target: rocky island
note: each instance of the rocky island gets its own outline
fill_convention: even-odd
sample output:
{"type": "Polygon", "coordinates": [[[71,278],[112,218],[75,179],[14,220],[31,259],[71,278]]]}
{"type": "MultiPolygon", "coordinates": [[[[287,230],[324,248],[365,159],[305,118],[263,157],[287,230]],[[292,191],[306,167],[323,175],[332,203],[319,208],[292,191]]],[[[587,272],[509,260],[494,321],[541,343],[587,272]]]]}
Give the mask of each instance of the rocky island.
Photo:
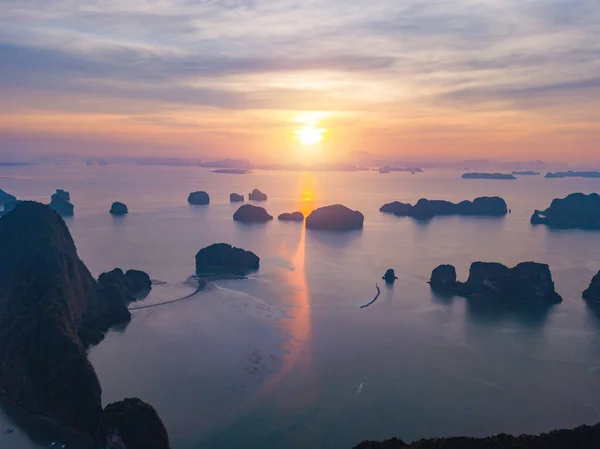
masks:
{"type": "Polygon", "coordinates": [[[224,243],[217,243],[202,249],[196,254],[196,274],[200,277],[207,277],[229,275],[243,276],[250,272],[255,271],[259,269],[260,260],[257,255],[249,251],[224,243]]]}
{"type": "Polygon", "coordinates": [[[302,212],[296,211],[297,212],[287,213],[283,213],[278,216],[278,220],[283,221],[291,221],[300,222],[304,221],[304,216],[302,212]]]}
{"type": "Polygon", "coordinates": [[[62,189],[57,189],[55,193],[51,195],[51,201],[53,201],[57,199],[60,199],[69,202],[71,199],[70,194],[69,192],[62,189]]]}
{"type": "Polygon", "coordinates": [[[207,192],[203,191],[195,191],[197,192],[192,192],[188,197],[188,203],[192,205],[209,205],[210,201],[210,198],[207,192]]]}
{"type": "Polygon", "coordinates": [[[354,211],[339,204],[319,208],[311,212],[306,219],[306,228],[316,230],[325,230],[342,231],[362,229],[364,221],[364,215],[358,211],[354,211]]]}
{"type": "Polygon", "coordinates": [[[518,179],[514,175],[510,174],[494,173],[482,173],[477,172],[473,173],[466,173],[462,175],[462,179],[478,179],[499,180],[513,180],[518,179]]]}
{"type": "Polygon", "coordinates": [[[582,296],[589,304],[600,305],[600,270],[592,279],[587,289],[583,291],[582,296]]]}
{"type": "Polygon", "coordinates": [[[393,172],[409,172],[413,174],[417,173],[421,173],[424,171],[419,167],[413,167],[415,168],[407,167],[391,167],[386,165],[382,167],[377,171],[381,174],[385,174],[393,172]]]}
{"type": "Polygon", "coordinates": [[[396,275],[395,276],[395,271],[392,269],[388,269],[382,278],[386,283],[387,284],[392,284],[398,279],[396,275]]]}
{"type": "Polygon", "coordinates": [[[49,207],[53,209],[57,212],[64,217],[69,217],[74,215],[74,206],[70,202],[70,193],[59,188],[55,193],[51,195],[51,201],[49,207]]]}
{"type": "Polygon", "coordinates": [[[559,179],[571,177],[590,178],[600,178],[600,172],[596,171],[567,171],[565,172],[548,172],[545,176],[545,178],[552,179],[559,179]]]}
{"type": "Polygon", "coordinates": [[[211,171],[214,173],[221,174],[239,174],[237,175],[245,174],[249,173],[249,171],[245,169],[227,168],[223,168],[225,169],[219,169],[211,171]]]}
{"type": "Polygon", "coordinates": [[[3,205],[10,202],[16,201],[17,199],[16,197],[8,193],[1,189],[0,190],[0,205],[3,205]]]}
{"type": "Polygon", "coordinates": [[[429,283],[433,290],[443,294],[454,294],[458,296],[496,298],[507,300],[543,301],[550,304],[560,303],[563,299],[556,293],[549,266],[545,264],[533,262],[523,262],[510,269],[501,263],[483,262],[474,262],[470,267],[468,280],[464,283],[456,280],[456,269],[451,265],[442,265],[433,270],[429,283]]]}
{"type": "Polygon", "coordinates": [[[233,217],[234,221],[246,223],[264,223],[269,221],[273,219],[273,216],[269,215],[267,211],[262,207],[247,204],[242,206],[234,213],[233,217]]]}
{"type": "Polygon", "coordinates": [[[128,214],[128,208],[124,203],[118,202],[114,202],[111,207],[110,211],[109,211],[111,215],[120,216],[128,214]]]}
{"type": "Polygon", "coordinates": [[[600,229],[600,195],[593,193],[588,195],[581,193],[573,193],[562,199],[554,199],[548,209],[542,211],[535,210],[530,221],[532,225],[539,225],[541,224],[556,228],[570,229],[574,228],[587,229],[600,229]]]}
{"type": "Polygon", "coordinates": [[[236,193],[231,193],[230,196],[230,202],[244,202],[244,196],[236,193]]]}
{"type": "Polygon", "coordinates": [[[523,176],[539,176],[540,174],[540,172],[530,171],[514,171],[510,174],[514,175],[523,176]]]}
{"type": "Polygon", "coordinates": [[[249,193],[248,197],[250,201],[267,201],[267,195],[259,190],[258,189],[254,189],[251,193],[249,193]]]}
{"type": "MultiPolygon", "coordinates": [[[[97,283],[78,256],[74,243],[66,225],[60,216],[50,208],[39,203],[24,201],[0,219],[0,397],[23,410],[75,431],[91,442],[104,415],[101,405],[101,388],[95,372],[87,358],[86,347],[99,341],[99,336],[115,323],[130,317],[123,298],[127,298],[129,293],[116,284],[101,280],[97,283]]],[[[134,423],[140,422],[141,413],[133,409],[123,414],[122,419],[134,423]]],[[[141,277],[138,272],[129,275],[129,280],[139,287],[141,277]]],[[[131,445],[130,449],[142,449],[146,447],[131,445]]],[[[98,435],[100,439],[107,440],[108,435],[98,435]]],[[[119,432],[114,427],[111,434],[119,432]]]]}
{"type": "Polygon", "coordinates": [[[478,216],[503,216],[508,213],[508,209],[505,200],[499,197],[479,197],[471,201],[463,201],[459,203],[454,203],[442,200],[435,200],[421,199],[413,206],[407,203],[402,203],[397,201],[383,205],[380,209],[381,212],[388,213],[392,213],[397,216],[408,216],[423,219],[431,218],[437,215],[455,215],[478,216]]]}

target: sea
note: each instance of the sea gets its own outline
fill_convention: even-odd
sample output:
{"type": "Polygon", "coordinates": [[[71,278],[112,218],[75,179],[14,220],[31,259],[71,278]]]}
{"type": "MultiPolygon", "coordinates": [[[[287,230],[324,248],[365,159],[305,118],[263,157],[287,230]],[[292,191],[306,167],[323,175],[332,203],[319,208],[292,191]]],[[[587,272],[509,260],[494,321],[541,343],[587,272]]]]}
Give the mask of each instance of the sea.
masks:
{"type": "MultiPolygon", "coordinates": [[[[546,179],[542,176],[525,176],[515,180],[463,180],[458,170],[430,170],[423,173],[256,171],[244,175],[216,174],[205,168],[112,164],[103,166],[72,163],[0,168],[0,188],[22,199],[48,202],[56,188],[70,191],[76,215],[65,219],[81,257],[94,276],[117,267],[147,271],[156,284],[148,297],[130,307],[155,306],[133,310],[130,325],[110,330],[104,341],[88,352],[102,386],[104,404],[135,396],[153,404],[167,428],[173,449],[350,449],[362,441],[398,436],[406,441],[440,436],[536,433],[600,422],[600,317],[580,296],[600,267],[600,231],[554,230],[528,223],[534,209],[547,209],[552,199],[576,192],[600,192],[600,179],[546,179]],[[549,263],[562,304],[540,310],[505,308],[501,303],[436,296],[427,284],[432,270],[439,264],[455,264],[460,280],[466,280],[471,262],[482,260],[514,265],[525,260],[549,263]],[[203,247],[222,241],[257,253],[261,268],[247,279],[215,281],[189,299],[163,304],[195,292],[189,277],[194,273],[196,253],[203,247]],[[459,201],[480,196],[502,196],[512,212],[504,218],[442,217],[421,221],[379,213],[381,205],[395,200],[414,203],[421,198],[459,201]],[[339,233],[306,230],[303,224],[277,221],[279,213],[297,211],[307,214],[314,208],[339,202],[366,215],[363,230],[339,233]],[[269,195],[262,205],[276,219],[263,225],[245,225],[233,221],[232,215],[240,205],[229,203],[230,192],[246,194],[256,187],[269,195]],[[186,201],[190,191],[208,191],[210,206],[192,206],[186,201]],[[115,218],[107,212],[114,201],[127,203],[130,214],[115,218]],[[386,286],[381,276],[391,267],[399,278],[393,286],[386,286]],[[368,308],[360,308],[374,299],[379,285],[380,297],[368,308]]],[[[48,448],[54,436],[25,426],[4,410],[0,410],[0,448],[48,448]]]]}

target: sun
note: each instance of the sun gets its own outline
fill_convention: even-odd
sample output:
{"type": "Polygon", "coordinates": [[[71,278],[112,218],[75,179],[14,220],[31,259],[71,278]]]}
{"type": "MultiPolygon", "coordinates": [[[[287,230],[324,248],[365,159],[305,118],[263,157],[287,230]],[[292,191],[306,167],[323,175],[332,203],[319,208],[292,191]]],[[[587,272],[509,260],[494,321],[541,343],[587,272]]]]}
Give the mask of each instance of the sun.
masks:
{"type": "Polygon", "coordinates": [[[326,128],[322,126],[320,122],[328,117],[328,114],[323,112],[309,111],[304,111],[298,113],[293,119],[297,126],[293,132],[295,139],[305,146],[314,145],[324,140],[324,135],[327,130],[326,128]]]}
{"type": "Polygon", "coordinates": [[[323,140],[326,129],[322,128],[317,128],[312,125],[304,125],[294,131],[295,138],[303,145],[313,145],[323,140]]]}

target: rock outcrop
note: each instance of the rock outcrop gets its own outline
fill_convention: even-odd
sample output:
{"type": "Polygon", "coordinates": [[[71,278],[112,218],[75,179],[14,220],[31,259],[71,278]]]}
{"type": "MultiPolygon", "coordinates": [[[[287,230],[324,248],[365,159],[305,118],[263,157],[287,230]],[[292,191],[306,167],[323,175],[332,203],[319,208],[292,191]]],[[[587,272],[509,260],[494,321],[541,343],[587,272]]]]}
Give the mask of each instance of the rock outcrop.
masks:
{"type": "Polygon", "coordinates": [[[581,426],[571,430],[555,430],[548,433],[537,435],[526,435],[512,436],[503,434],[482,438],[458,437],[422,439],[409,444],[397,438],[380,442],[372,441],[363,441],[353,449],[567,449],[587,449],[600,447],[600,423],[593,426],[581,426]]]}
{"type": "Polygon", "coordinates": [[[408,203],[404,203],[397,201],[393,201],[395,202],[385,204],[380,208],[380,212],[387,213],[395,214],[401,216],[408,215],[414,206],[408,203]]]}
{"type": "Polygon", "coordinates": [[[230,196],[230,202],[244,202],[244,196],[236,193],[231,193],[230,196]]]}
{"type": "Polygon", "coordinates": [[[283,221],[291,221],[300,222],[304,221],[304,216],[302,212],[301,212],[295,211],[297,212],[287,213],[283,213],[278,216],[278,220],[283,221]]]}
{"type": "Polygon", "coordinates": [[[466,173],[462,175],[462,179],[480,179],[501,180],[513,180],[518,179],[514,175],[510,174],[494,173],[481,173],[475,172],[477,173],[466,173]]]}
{"type": "Polygon", "coordinates": [[[101,420],[94,437],[96,447],[104,449],[170,449],[168,433],[162,421],[152,406],[137,398],[127,398],[123,400],[107,405],[103,412],[101,420]]]}
{"type": "Polygon", "coordinates": [[[126,304],[133,302],[143,297],[152,289],[152,283],[148,274],[139,270],[128,270],[125,272],[119,268],[116,268],[111,271],[103,273],[98,277],[98,284],[105,289],[112,285],[116,286],[122,293],[118,295],[126,299],[122,301],[126,304]]]}
{"type": "Polygon", "coordinates": [[[264,208],[248,204],[243,205],[234,213],[233,218],[236,221],[246,223],[262,223],[267,222],[273,219],[273,216],[269,215],[267,211],[264,208]]]}
{"type": "Polygon", "coordinates": [[[120,216],[128,214],[128,208],[124,203],[118,202],[114,202],[111,207],[110,211],[108,212],[113,215],[120,216]]]}
{"type": "Polygon", "coordinates": [[[58,212],[61,216],[65,217],[69,217],[74,215],[74,207],[71,203],[60,196],[57,196],[57,194],[53,194],[49,207],[58,212]]]}
{"type": "Polygon", "coordinates": [[[464,283],[456,281],[452,282],[452,278],[456,279],[455,268],[447,265],[437,267],[432,273],[430,284],[433,290],[448,294],[455,294],[460,296],[493,297],[505,299],[518,299],[530,301],[543,301],[551,304],[561,302],[562,298],[556,293],[550,270],[548,265],[534,262],[523,262],[510,269],[501,263],[480,262],[474,262],[470,268],[468,280],[464,283]]]}
{"type": "Polygon", "coordinates": [[[267,201],[267,195],[259,190],[258,189],[254,189],[251,193],[249,193],[248,197],[250,201],[267,201]]]}
{"type": "Polygon", "coordinates": [[[477,216],[505,216],[508,212],[508,208],[504,199],[497,197],[479,197],[472,201],[463,201],[459,203],[454,203],[442,200],[435,200],[421,199],[413,206],[409,204],[399,202],[395,202],[386,204],[380,208],[380,212],[393,213],[397,216],[408,216],[423,219],[431,218],[438,215],[454,215],[477,216]]]}
{"type": "Polygon", "coordinates": [[[9,194],[1,189],[0,190],[0,205],[16,201],[17,199],[16,197],[10,194],[9,194]]]}
{"type": "Polygon", "coordinates": [[[395,276],[395,271],[392,269],[388,269],[382,278],[387,284],[392,284],[398,279],[396,275],[395,276]]]}
{"type": "Polygon", "coordinates": [[[87,358],[86,347],[99,341],[107,329],[118,321],[131,318],[125,303],[124,277],[132,285],[139,286],[146,282],[137,271],[129,275],[117,272],[101,276],[101,280],[96,282],[80,259],[66,224],[55,211],[39,203],[24,201],[0,219],[0,397],[30,413],[46,417],[54,422],[92,437],[102,417],[101,390],[97,376],[87,358]]]}
{"type": "Polygon", "coordinates": [[[188,198],[188,203],[192,205],[209,205],[210,203],[210,198],[207,192],[203,191],[201,191],[191,192],[188,198]]]}
{"type": "Polygon", "coordinates": [[[70,194],[69,192],[62,189],[57,189],[55,193],[51,195],[51,201],[53,201],[56,199],[60,199],[69,202],[71,199],[70,194]]]}
{"type": "Polygon", "coordinates": [[[582,297],[589,303],[597,304],[600,305],[600,270],[592,279],[587,289],[582,293],[582,297]]]}
{"type": "Polygon", "coordinates": [[[543,211],[536,210],[532,216],[530,222],[534,225],[542,224],[557,228],[563,228],[600,229],[600,196],[595,193],[587,195],[580,193],[573,193],[562,199],[554,199],[549,208],[543,211]]]}
{"type": "Polygon", "coordinates": [[[195,257],[196,263],[196,274],[199,276],[209,276],[227,274],[239,275],[243,276],[249,272],[255,271],[259,269],[260,260],[258,256],[250,251],[234,247],[225,243],[216,243],[200,250],[195,257]]]}
{"type": "Polygon", "coordinates": [[[321,230],[326,230],[343,231],[359,229],[363,229],[364,218],[363,214],[358,211],[354,211],[340,204],[322,207],[312,211],[306,219],[306,226],[308,229],[321,230]]]}
{"type": "Polygon", "coordinates": [[[578,177],[585,178],[600,178],[600,172],[596,171],[568,171],[564,172],[548,172],[544,177],[549,179],[556,178],[578,177]]]}
{"type": "Polygon", "coordinates": [[[455,267],[451,265],[440,265],[433,270],[430,281],[429,282],[433,290],[443,292],[453,292],[455,289],[457,280],[457,276],[455,267]]]}

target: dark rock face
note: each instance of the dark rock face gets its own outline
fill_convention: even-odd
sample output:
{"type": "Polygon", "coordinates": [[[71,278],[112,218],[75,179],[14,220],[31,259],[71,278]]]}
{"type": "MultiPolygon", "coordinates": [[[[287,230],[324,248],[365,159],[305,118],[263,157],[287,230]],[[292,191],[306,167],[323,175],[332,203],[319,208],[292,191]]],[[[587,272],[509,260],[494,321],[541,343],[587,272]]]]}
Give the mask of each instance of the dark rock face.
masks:
{"type": "Polygon", "coordinates": [[[119,216],[128,214],[128,210],[127,206],[123,203],[119,202],[114,202],[111,207],[110,211],[110,214],[119,216]]]}
{"type": "Polygon", "coordinates": [[[97,299],[96,283],[77,255],[74,243],[65,224],[58,214],[40,203],[23,202],[0,219],[0,396],[32,413],[46,416],[63,425],[74,428],[91,435],[101,417],[101,390],[98,379],[86,356],[85,343],[78,337],[78,331],[84,320],[84,316],[94,310],[97,299]]]}
{"type": "Polygon", "coordinates": [[[562,199],[554,199],[549,208],[543,211],[536,210],[532,216],[530,222],[535,225],[542,224],[557,228],[600,229],[600,196],[595,193],[587,195],[580,193],[573,193],[562,199]]]}
{"type": "Polygon", "coordinates": [[[379,209],[383,212],[393,213],[398,216],[408,216],[416,218],[425,219],[431,218],[438,215],[454,215],[477,216],[504,216],[509,212],[505,200],[498,197],[479,197],[472,201],[463,201],[458,204],[442,200],[435,200],[421,199],[413,206],[408,204],[397,202],[386,204],[379,209]]]}
{"type": "Polygon", "coordinates": [[[231,193],[230,196],[230,202],[244,202],[244,196],[236,193],[231,193]]]}
{"type": "Polygon", "coordinates": [[[61,215],[65,217],[69,217],[74,215],[74,205],[53,193],[52,198],[49,207],[53,209],[61,215]]]}
{"type": "Polygon", "coordinates": [[[0,204],[5,204],[7,203],[16,201],[17,198],[14,196],[7,193],[1,189],[0,190],[0,204]]]}
{"type": "Polygon", "coordinates": [[[312,211],[306,219],[306,227],[310,229],[342,231],[359,229],[363,229],[364,218],[363,214],[357,211],[354,211],[342,205],[338,205],[325,206],[312,211]]]}
{"type": "Polygon", "coordinates": [[[524,262],[510,269],[501,263],[475,262],[471,265],[468,280],[464,283],[452,281],[452,277],[456,278],[454,267],[450,266],[441,266],[436,268],[432,274],[430,284],[433,289],[442,293],[449,293],[464,296],[493,297],[508,299],[522,299],[532,301],[543,301],[551,304],[561,302],[562,298],[556,293],[550,270],[548,265],[534,262],[524,262]]]}
{"type": "Polygon", "coordinates": [[[56,199],[61,199],[68,202],[71,200],[70,193],[67,191],[61,189],[57,189],[55,193],[51,196],[51,201],[53,201],[56,199]]]}
{"type": "Polygon", "coordinates": [[[278,216],[278,220],[285,221],[293,221],[300,222],[304,221],[304,216],[302,212],[298,212],[287,213],[283,213],[278,216]]]}
{"type": "Polygon", "coordinates": [[[273,219],[273,216],[269,215],[264,208],[248,204],[242,206],[234,213],[233,218],[236,221],[246,223],[262,223],[267,222],[273,219]]]}
{"type": "Polygon", "coordinates": [[[364,441],[353,449],[567,449],[586,449],[600,447],[600,423],[593,426],[581,426],[571,430],[556,430],[549,433],[534,436],[528,435],[513,436],[502,434],[484,438],[457,437],[424,439],[408,444],[396,438],[381,442],[371,441],[364,441]]]}
{"type": "Polygon", "coordinates": [[[248,196],[250,201],[267,201],[267,195],[259,190],[258,189],[254,189],[248,196]]]}
{"type": "Polygon", "coordinates": [[[127,398],[123,400],[107,405],[103,412],[101,420],[94,437],[96,447],[103,449],[170,449],[168,433],[163,423],[153,407],[137,398],[127,398]]]}
{"type": "MultiPolygon", "coordinates": [[[[38,203],[25,201],[21,203],[0,219],[0,398],[33,414],[43,416],[62,426],[68,427],[88,436],[93,436],[102,417],[101,390],[97,376],[88,360],[85,348],[90,344],[99,341],[106,329],[120,320],[130,318],[125,302],[129,288],[137,289],[148,284],[147,275],[133,270],[125,274],[119,269],[102,275],[99,282],[95,281],[79,257],[68,229],[61,217],[50,208],[38,203]]],[[[144,431],[153,437],[154,428],[143,427],[139,431],[144,431]]]]}
{"type": "Polygon", "coordinates": [[[582,297],[587,301],[591,303],[600,304],[600,270],[592,279],[588,288],[582,293],[582,297]]]}
{"type": "Polygon", "coordinates": [[[382,278],[388,284],[393,284],[397,278],[395,275],[395,271],[392,269],[388,269],[385,274],[382,278]]]}
{"type": "Polygon", "coordinates": [[[188,198],[188,203],[194,205],[209,205],[210,203],[210,198],[208,194],[206,192],[202,191],[199,191],[195,192],[191,192],[188,198]]]}
{"type": "Polygon", "coordinates": [[[452,292],[455,288],[457,280],[457,276],[455,267],[451,265],[440,265],[433,270],[430,281],[429,282],[433,290],[445,292],[452,292]]]}
{"type": "Polygon", "coordinates": [[[462,175],[462,179],[480,179],[503,180],[513,180],[518,179],[514,175],[510,174],[494,173],[466,173],[462,175]]]}
{"type": "Polygon", "coordinates": [[[579,177],[584,178],[600,178],[600,172],[596,171],[568,171],[564,172],[548,172],[544,177],[549,179],[556,178],[579,177]]]}
{"type": "Polygon", "coordinates": [[[209,246],[200,250],[196,256],[196,274],[200,276],[205,275],[222,274],[224,273],[229,274],[244,275],[249,272],[258,270],[260,261],[259,257],[254,253],[223,243],[217,243],[209,246]]]}

